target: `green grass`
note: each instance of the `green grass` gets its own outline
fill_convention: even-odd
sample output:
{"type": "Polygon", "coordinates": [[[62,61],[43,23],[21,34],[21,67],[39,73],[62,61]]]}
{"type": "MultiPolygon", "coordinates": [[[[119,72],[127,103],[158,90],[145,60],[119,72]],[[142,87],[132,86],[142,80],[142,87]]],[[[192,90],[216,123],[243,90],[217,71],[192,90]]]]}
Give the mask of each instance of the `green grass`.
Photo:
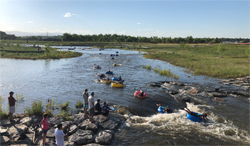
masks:
{"type": "Polygon", "coordinates": [[[9,52],[1,51],[0,53],[0,57],[3,58],[7,58],[24,59],[34,59],[32,60],[41,59],[53,59],[68,58],[77,57],[82,55],[82,53],[69,51],[57,51],[56,49],[50,48],[50,53],[48,55],[44,53],[37,53],[37,48],[29,47],[13,47],[3,46],[3,48],[0,48],[1,50],[16,51],[31,51],[29,52],[24,52],[26,53],[20,52],[9,52]]]}
{"type": "Polygon", "coordinates": [[[61,111],[62,110],[67,110],[69,105],[69,101],[65,102],[64,104],[60,104],[61,111]]]}
{"type": "Polygon", "coordinates": [[[171,72],[169,68],[169,70],[163,69],[163,70],[156,68],[154,68],[153,71],[156,71],[154,72],[161,74],[159,75],[170,77],[175,79],[179,79],[179,76],[171,72]]]}
{"type": "Polygon", "coordinates": [[[2,110],[2,103],[3,103],[5,99],[4,98],[3,99],[1,95],[0,98],[0,119],[4,119],[8,118],[8,113],[4,110],[2,110]]]}
{"type": "Polygon", "coordinates": [[[57,115],[61,117],[66,121],[71,121],[73,117],[72,116],[72,110],[70,114],[68,111],[62,110],[64,111],[60,111],[62,112],[57,115]]]}
{"type": "Polygon", "coordinates": [[[247,45],[225,45],[226,51],[222,54],[222,58],[220,58],[220,54],[217,51],[217,45],[199,45],[198,47],[194,47],[191,46],[188,50],[180,48],[178,44],[172,45],[152,45],[151,48],[146,49],[142,49],[139,51],[144,51],[148,53],[143,56],[151,59],[157,59],[167,61],[174,65],[183,67],[189,70],[194,72],[194,75],[205,75],[213,77],[224,78],[236,77],[240,77],[249,75],[249,56],[245,52],[245,50],[250,47],[247,45]]]}
{"type": "Polygon", "coordinates": [[[148,70],[151,70],[151,65],[145,65],[143,66],[142,67],[148,70]]]}
{"type": "Polygon", "coordinates": [[[28,114],[29,116],[34,115],[42,115],[43,114],[43,110],[42,101],[33,101],[32,106],[31,104],[31,108],[25,108],[24,112],[28,114]]]}
{"type": "Polygon", "coordinates": [[[82,108],[83,106],[83,102],[82,102],[79,100],[78,99],[75,105],[76,108],[82,108]]]}
{"type": "Polygon", "coordinates": [[[16,94],[16,97],[15,98],[18,103],[21,102],[23,102],[25,97],[21,94],[16,94]]]}

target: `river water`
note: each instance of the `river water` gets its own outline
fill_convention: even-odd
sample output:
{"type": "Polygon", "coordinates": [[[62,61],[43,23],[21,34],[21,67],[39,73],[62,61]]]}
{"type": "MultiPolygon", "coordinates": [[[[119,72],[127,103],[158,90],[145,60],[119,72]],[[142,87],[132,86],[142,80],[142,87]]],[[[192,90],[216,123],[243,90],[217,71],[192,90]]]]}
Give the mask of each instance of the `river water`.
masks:
{"type": "Polygon", "coordinates": [[[189,83],[210,84],[217,84],[220,79],[211,78],[204,76],[194,76],[183,71],[184,68],[174,66],[166,62],[162,61],[143,58],[141,52],[112,49],[107,49],[100,51],[97,49],[76,49],[75,51],[85,53],[80,57],[67,59],[51,60],[29,60],[7,59],[0,59],[0,86],[1,96],[6,98],[3,105],[4,110],[8,110],[7,103],[8,92],[13,91],[17,94],[21,94],[25,97],[23,102],[17,104],[16,109],[16,113],[23,113],[25,108],[30,107],[33,100],[41,100],[45,106],[48,98],[54,99],[56,104],[64,103],[66,101],[70,100],[70,106],[73,110],[77,100],[82,100],[81,95],[85,88],[88,88],[89,92],[95,92],[96,100],[98,97],[101,101],[105,101],[111,105],[119,105],[123,106],[132,114],[116,135],[116,140],[114,144],[131,145],[207,145],[237,145],[249,144],[249,102],[246,98],[236,97],[227,97],[228,101],[224,103],[210,102],[209,104],[197,105],[181,102],[176,100],[172,97],[164,92],[161,88],[153,88],[146,85],[147,83],[155,81],[173,81],[173,79],[161,76],[153,71],[147,70],[141,67],[143,65],[150,65],[154,68],[169,69],[179,76],[179,81],[189,83]],[[114,76],[121,76],[125,81],[126,86],[123,88],[113,88],[109,85],[95,82],[97,80],[96,73],[104,73],[108,70],[114,71],[114,76]],[[190,121],[185,117],[186,113],[179,108],[186,107],[197,112],[207,112],[210,121],[207,127],[190,121]],[[155,104],[159,102],[163,105],[169,105],[175,112],[172,114],[158,114],[155,104]],[[133,97],[134,88],[138,89],[141,87],[147,94],[148,98],[141,99],[133,97]],[[119,50],[119,56],[116,56],[114,60],[110,59],[109,55],[114,53],[119,50]],[[100,65],[103,69],[93,69],[94,64],[100,65]],[[122,66],[112,66],[113,63],[122,64],[122,66]]]}

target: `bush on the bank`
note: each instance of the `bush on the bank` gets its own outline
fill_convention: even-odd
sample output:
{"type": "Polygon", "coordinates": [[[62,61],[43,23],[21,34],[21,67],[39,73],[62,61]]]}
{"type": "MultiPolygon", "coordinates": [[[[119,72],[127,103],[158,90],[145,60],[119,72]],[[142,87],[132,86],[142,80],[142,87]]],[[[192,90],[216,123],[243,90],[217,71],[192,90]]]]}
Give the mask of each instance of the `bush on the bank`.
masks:
{"type": "Polygon", "coordinates": [[[64,104],[60,104],[61,111],[62,110],[67,110],[69,105],[69,101],[65,102],[64,104]]]}
{"type": "Polygon", "coordinates": [[[24,112],[26,113],[26,111],[29,116],[34,115],[42,115],[43,114],[43,110],[42,101],[35,101],[32,103],[32,107],[30,108],[25,108],[24,112]]]}
{"type": "Polygon", "coordinates": [[[82,108],[83,106],[83,102],[82,102],[79,100],[77,100],[75,107],[78,108],[82,108]]]}
{"type": "Polygon", "coordinates": [[[68,121],[72,120],[73,116],[72,118],[72,113],[68,113],[68,111],[63,110],[63,112],[62,110],[60,114],[57,115],[61,117],[66,121],[68,121]]]}
{"type": "Polygon", "coordinates": [[[25,97],[21,94],[16,94],[16,98],[15,98],[17,102],[21,102],[25,100],[24,99],[25,97]]]}
{"type": "Polygon", "coordinates": [[[8,113],[6,111],[2,110],[2,104],[4,100],[4,97],[3,99],[1,95],[0,97],[0,119],[4,119],[8,117],[8,113]]]}
{"type": "Polygon", "coordinates": [[[145,65],[143,66],[142,67],[148,70],[151,70],[151,65],[145,65]]]}
{"type": "Polygon", "coordinates": [[[46,110],[45,113],[48,114],[49,117],[53,117],[53,114],[51,110],[46,110]]]}

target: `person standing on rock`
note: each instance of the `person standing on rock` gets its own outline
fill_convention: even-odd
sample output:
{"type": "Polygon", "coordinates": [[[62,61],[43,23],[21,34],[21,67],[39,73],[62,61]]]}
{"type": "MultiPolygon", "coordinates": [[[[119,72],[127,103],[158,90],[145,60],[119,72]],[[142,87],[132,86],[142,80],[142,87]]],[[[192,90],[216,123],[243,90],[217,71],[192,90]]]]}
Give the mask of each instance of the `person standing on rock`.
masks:
{"type": "Polygon", "coordinates": [[[9,104],[9,108],[10,112],[9,113],[10,121],[14,120],[13,119],[12,115],[13,117],[13,113],[15,113],[15,102],[17,102],[15,98],[13,96],[14,92],[12,91],[10,92],[9,93],[9,97],[8,98],[9,104]]]}
{"type": "Polygon", "coordinates": [[[88,103],[88,99],[89,95],[88,97],[88,91],[87,93],[88,89],[85,89],[84,93],[82,94],[84,101],[84,116],[87,116],[88,103]]]}
{"type": "Polygon", "coordinates": [[[91,96],[88,97],[89,109],[89,117],[91,122],[94,122],[93,117],[95,109],[94,104],[94,92],[91,92],[91,96]]]}
{"type": "Polygon", "coordinates": [[[56,145],[59,146],[64,146],[64,138],[68,136],[70,129],[70,124],[65,125],[67,126],[62,127],[62,124],[58,124],[56,130],[55,128],[55,133],[56,145]],[[66,134],[62,131],[67,127],[68,127],[67,133],[66,134]]]}
{"type": "Polygon", "coordinates": [[[49,128],[48,116],[49,115],[45,113],[43,116],[43,118],[39,125],[41,127],[42,124],[43,126],[42,125],[43,135],[44,133],[43,138],[43,145],[48,144],[47,142],[46,144],[46,135],[49,128]]]}

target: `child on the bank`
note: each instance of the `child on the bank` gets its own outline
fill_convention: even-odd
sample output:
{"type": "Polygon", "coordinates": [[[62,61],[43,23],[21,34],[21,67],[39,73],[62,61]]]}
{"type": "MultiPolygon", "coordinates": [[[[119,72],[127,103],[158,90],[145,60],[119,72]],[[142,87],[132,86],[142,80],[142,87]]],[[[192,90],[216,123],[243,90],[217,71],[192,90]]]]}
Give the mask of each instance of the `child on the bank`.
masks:
{"type": "Polygon", "coordinates": [[[48,116],[49,115],[45,113],[43,116],[43,118],[39,125],[41,128],[41,123],[43,126],[42,125],[43,135],[44,133],[43,138],[43,145],[48,144],[47,142],[46,144],[46,135],[49,128],[48,116]]]}

